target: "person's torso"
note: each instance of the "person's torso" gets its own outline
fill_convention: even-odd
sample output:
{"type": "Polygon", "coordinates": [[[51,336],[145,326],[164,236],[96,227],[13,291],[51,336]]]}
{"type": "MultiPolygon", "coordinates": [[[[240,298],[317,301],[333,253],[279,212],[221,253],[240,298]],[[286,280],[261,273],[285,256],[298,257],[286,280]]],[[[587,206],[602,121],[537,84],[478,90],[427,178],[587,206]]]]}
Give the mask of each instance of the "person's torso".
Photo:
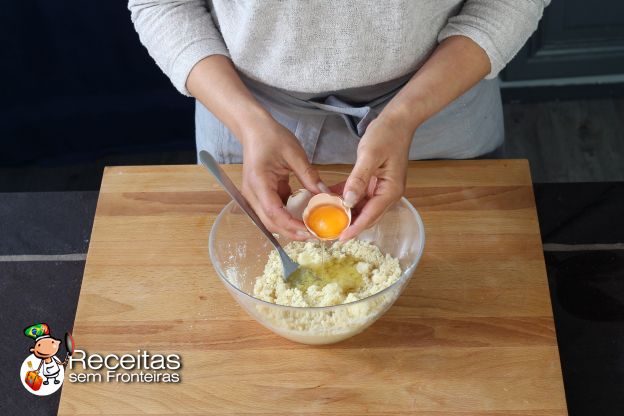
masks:
{"type": "Polygon", "coordinates": [[[371,85],[394,79],[414,71],[422,65],[437,44],[437,35],[446,24],[448,18],[456,14],[461,6],[462,0],[448,0],[338,1],[326,0],[304,1],[256,0],[212,0],[211,9],[213,17],[221,32],[234,64],[245,75],[264,84],[292,91],[314,93],[371,85]]]}
{"type": "MultiPolygon", "coordinates": [[[[459,159],[472,158],[492,151],[502,144],[504,135],[501,99],[497,80],[484,80],[454,101],[419,127],[415,134],[409,152],[409,159],[459,159]]],[[[310,161],[323,164],[332,163],[354,163],[362,130],[357,132],[362,117],[369,117],[362,110],[373,103],[368,103],[349,106],[335,106],[333,111],[320,112],[303,103],[291,100],[284,96],[284,92],[274,88],[247,82],[248,86],[259,101],[280,124],[291,130],[300,142],[310,161]],[[353,110],[361,115],[354,117],[344,117],[353,110]]],[[[229,130],[197,101],[196,114],[196,129],[197,151],[207,150],[221,163],[242,163],[242,147],[229,130]]],[[[383,93],[383,85],[365,87],[357,92],[357,98],[383,93]]],[[[371,107],[375,113],[381,110],[385,103],[371,107]]],[[[351,95],[344,99],[356,97],[351,95]]]]}
{"type": "Polygon", "coordinates": [[[57,362],[56,362],[53,357],[49,363],[47,363],[44,359],[43,367],[43,371],[44,375],[48,375],[53,374],[59,372],[59,366],[57,362]]]}

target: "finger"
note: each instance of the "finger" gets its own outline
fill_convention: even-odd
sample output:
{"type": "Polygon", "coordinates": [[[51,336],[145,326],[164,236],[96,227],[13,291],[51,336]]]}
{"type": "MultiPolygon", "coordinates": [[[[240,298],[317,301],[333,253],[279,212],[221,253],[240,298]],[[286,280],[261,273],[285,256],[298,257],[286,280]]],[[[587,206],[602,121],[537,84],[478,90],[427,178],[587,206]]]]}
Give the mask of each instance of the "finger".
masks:
{"type": "Polygon", "coordinates": [[[314,193],[329,193],[331,192],[328,186],[321,180],[317,170],[311,165],[304,152],[303,151],[287,156],[289,165],[295,175],[305,188],[314,193]]]}
{"type": "MultiPolygon", "coordinates": [[[[377,177],[372,175],[369,185],[366,196],[363,197],[355,206],[351,207],[351,212],[353,221],[355,221],[361,210],[368,200],[374,196],[375,190],[377,182],[377,177]]],[[[341,182],[330,186],[331,192],[335,194],[342,195],[346,181],[341,182]]]]}
{"type": "Polygon", "coordinates": [[[395,196],[391,194],[383,194],[375,196],[366,202],[356,219],[340,236],[339,240],[343,242],[347,241],[355,237],[363,231],[372,226],[378,221],[385,212],[396,200],[395,196]]]}
{"type": "Polygon", "coordinates": [[[291,240],[304,241],[309,238],[310,238],[310,234],[307,232],[302,232],[296,229],[284,229],[276,224],[275,222],[265,215],[261,204],[254,194],[254,197],[248,198],[249,202],[252,206],[260,219],[267,229],[272,233],[278,234],[291,240]]]}
{"type": "Polygon", "coordinates": [[[241,190],[245,198],[256,214],[260,219],[262,223],[269,231],[273,233],[277,233],[277,228],[275,224],[264,214],[262,207],[258,199],[253,191],[252,192],[253,187],[248,186],[244,183],[241,190]]]}
{"type": "Polygon", "coordinates": [[[344,186],[343,193],[344,202],[347,207],[352,207],[356,205],[358,201],[362,199],[366,194],[373,174],[377,167],[376,162],[368,153],[358,156],[356,163],[344,186]]]}
{"type": "Polygon", "coordinates": [[[294,219],[286,209],[276,189],[273,189],[266,181],[260,180],[254,188],[254,193],[260,205],[263,216],[267,218],[274,228],[273,232],[277,232],[281,234],[286,235],[294,239],[303,239],[310,238],[311,236],[301,221],[294,219]]]}

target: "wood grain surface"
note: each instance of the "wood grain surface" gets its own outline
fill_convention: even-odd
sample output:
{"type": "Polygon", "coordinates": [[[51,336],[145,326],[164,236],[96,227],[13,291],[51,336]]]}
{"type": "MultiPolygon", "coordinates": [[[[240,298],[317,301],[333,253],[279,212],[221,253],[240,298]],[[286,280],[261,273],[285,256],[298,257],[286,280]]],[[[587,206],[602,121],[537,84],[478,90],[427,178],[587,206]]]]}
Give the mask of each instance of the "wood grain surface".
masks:
{"type": "MultiPolygon", "coordinates": [[[[181,383],[64,383],[59,414],[186,414],[285,415],[408,414],[434,416],[451,415],[567,415],[556,337],[528,164],[523,160],[479,161],[410,162],[406,195],[422,216],[428,237],[423,258],[405,292],[382,318],[363,333],[336,345],[313,347],[294,343],[271,333],[248,316],[231,297],[216,276],[207,253],[207,238],[215,216],[230,199],[200,166],[107,167],[103,179],[74,328],[74,337],[78,347],[93,353],[135,353],[139,348],[154,353],[178,353],[182,358],[181,383]]],[[[232,165],[224,167],[237,184],[241,179],[241,166],[232,165]]],[[[349,171],[350,166],[329,166],[322,169],[349,171]]]]}

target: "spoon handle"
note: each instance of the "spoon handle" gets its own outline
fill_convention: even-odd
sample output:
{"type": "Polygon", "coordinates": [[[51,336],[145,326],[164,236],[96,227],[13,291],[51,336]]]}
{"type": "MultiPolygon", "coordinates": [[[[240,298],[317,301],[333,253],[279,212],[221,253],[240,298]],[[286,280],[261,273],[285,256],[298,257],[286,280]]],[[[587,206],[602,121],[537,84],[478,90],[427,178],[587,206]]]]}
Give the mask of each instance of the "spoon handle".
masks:
{"type": "Polygon", "coordinates": [[[214,176],[215,178],[238,205],[250,218],[257,227],[262,231],[278,252],[282,253],[282,247],[273,235],[264,225],[253,209],[245,198],[235,185],[221,168],[211,154],[203,150],[199,154],[200,161],[214,176]]]}

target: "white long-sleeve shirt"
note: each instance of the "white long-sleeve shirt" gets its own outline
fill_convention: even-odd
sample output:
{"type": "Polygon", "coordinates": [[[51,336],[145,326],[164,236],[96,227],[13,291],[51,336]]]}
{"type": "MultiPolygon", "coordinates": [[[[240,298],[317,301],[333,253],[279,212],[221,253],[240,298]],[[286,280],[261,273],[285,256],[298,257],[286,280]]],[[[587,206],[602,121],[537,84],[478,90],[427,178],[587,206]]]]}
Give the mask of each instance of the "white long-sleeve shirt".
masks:
{"type": "Polygon", "coordinates": [[[516,53],[535,29],[545,7],[551,0],[318,0],[306,1],[284,0],[214,0],[209,3],[205,0],[129,0],[129,6],[133,22],[142,42],[156,62],[180,92],[187,95],[186,80],[193,66],[207,56],[218,54],[230,57],[236,68],[248,77],[267,85],[294,92],[317,93],[371,85],[394,79],[415,71],[423,64],[440,41],[450,36],[461,35],[471,38],[485,50],[491,62],[491,71],[487,78],[494,78],[516,53]]]}

